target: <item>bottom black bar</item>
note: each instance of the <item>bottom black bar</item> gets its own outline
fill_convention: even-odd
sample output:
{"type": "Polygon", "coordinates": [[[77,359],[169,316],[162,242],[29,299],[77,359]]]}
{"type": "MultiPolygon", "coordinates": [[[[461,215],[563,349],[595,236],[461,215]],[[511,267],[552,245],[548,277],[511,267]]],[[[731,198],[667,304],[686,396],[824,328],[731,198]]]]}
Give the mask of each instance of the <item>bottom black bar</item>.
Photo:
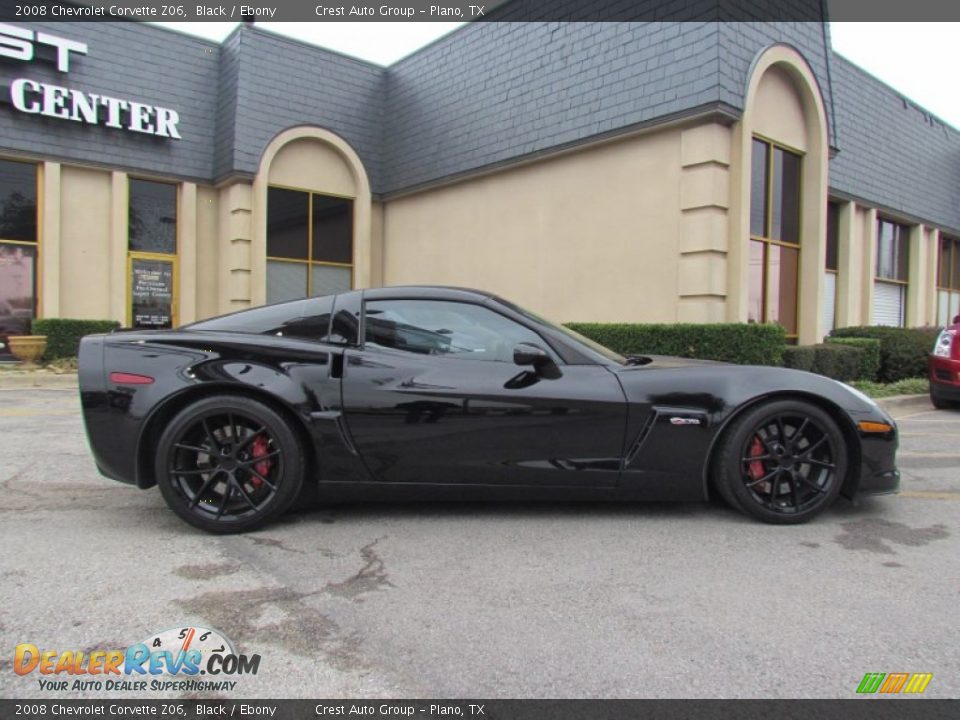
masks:
{"type": "Polygon", "coordinates": [[[167,718],[171,720],[209,720],[216,718],[287,720],[308,720],[318,718],[391,718],[472,718],[480,720],[640,720],[646,718],[658,720],[815,720],[904,720],[960,717],[960,700],[911,699],[874,697],[846,700],[429,700],[180,700],[0,700],[0,716],[3,720],[67,718],[167,718]]]}

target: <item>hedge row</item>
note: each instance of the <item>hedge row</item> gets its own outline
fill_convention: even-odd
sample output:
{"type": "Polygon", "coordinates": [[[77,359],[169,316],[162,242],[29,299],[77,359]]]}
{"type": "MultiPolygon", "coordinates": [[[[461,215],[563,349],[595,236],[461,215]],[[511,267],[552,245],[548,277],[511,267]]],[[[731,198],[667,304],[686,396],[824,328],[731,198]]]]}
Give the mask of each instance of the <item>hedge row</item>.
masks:
{"type": "Polygon", "coordinates": [[[879,369],[876,379],[885,383],[894,382],[909,378],[926,376],[927,370],[927,358],[939,333],[939,328],[933,327],[909,328],[900,328],[884,326],[860,326],[835,329],[831,334],[831,338],[871,338],[879,340],[879,369]]]}
{"type": "Polygon", "coordinates": [[[654,354],[723,361],[740,364],[781,365],[785,343],[785,332],[782,326],[769,324],[638,324],[616,323],[568,323],[567,327],[621,354],[654,354]]]}
{"type": "Polygon", "coordinates": [[[856,348],[861,351],[859,365],[855,379],[859,380],[876,381],[880,368],[880,340],[873,338],[862,338],[828,337],[825,342],[856,348]]]}
{"type": "Polygon", "coordinates": [[[33,320],[31,332],[36,335],[43,335],[47,337],[47,343],[44,360],[48,361],[77,356],[80,340],[84,335],[100,333],[109,333],[120,326],[118,322],[107,320],[86,320],[50,318],[33,320]]]}
{"type": "Polygon", "coordinates": [[[824,344],[801,346],[788,346],[784,352],[784,367],[812,372],[845,382],[859,379],[863,379],[860,374],[865,352],[863,348],[837,343],[824,343],[824,344]]]}

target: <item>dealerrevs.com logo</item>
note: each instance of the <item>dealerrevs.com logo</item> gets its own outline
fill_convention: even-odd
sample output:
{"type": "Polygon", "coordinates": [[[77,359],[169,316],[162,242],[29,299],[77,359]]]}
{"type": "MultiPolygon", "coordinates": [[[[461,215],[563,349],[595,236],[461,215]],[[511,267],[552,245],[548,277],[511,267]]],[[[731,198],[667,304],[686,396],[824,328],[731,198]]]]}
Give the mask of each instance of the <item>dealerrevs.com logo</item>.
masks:
{"type": "Polygon", "coordinates": [[[231,642],[220,631],[199,627],[183,627],[162,631],[124,649],[70,650],[42,649],[31,643],[18,644],[15,649],[14,672],[22,676],[38,675],[39,689],[45,691],[102,691],[143,692],[148,690],[173,692],[220,691],[233,691],[239,681],[227,678],[257,674],[261,658],[259,654],[246,655],[236,653],[231,642]]]}

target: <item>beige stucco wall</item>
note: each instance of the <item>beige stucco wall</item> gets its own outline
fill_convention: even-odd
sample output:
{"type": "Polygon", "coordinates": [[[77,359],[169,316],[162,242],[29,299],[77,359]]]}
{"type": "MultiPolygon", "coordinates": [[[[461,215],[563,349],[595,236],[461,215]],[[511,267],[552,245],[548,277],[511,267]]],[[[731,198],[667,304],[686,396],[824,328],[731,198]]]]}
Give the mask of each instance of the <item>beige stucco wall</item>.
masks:
{"type": "MultiPolygon", "coordinates": [[[[226,218],[233,225],[226,238],[221,226],[221,258],[227,258],[230,265],[230,289],[225,299],[221,290],[221,301],[227,300],[226,308],[233,309],[262,304],[266,301],[266,248],[267,190],[271,184],[320,193],[353,198],[353,285],[358,288],[370,286],[372,277],[373,227],[372,198],[367,173],[358,155],[344,139],[326,129],[309,126],[290,128],[274,137],[264,150],[252,185],[240,184],[232,186],[226,218]]],[[[221,222],[226,217],[221,209],[221,222]]]]}
{"type": "Polygon", "coordinates": [[[758,135],[802,152],[801,187],[798,340],[801,344],[820,342],[827,329],[823,327],[823,299],[828,177],[828,141],[825,110],[814,75],[802,56],[792,47],[776,45],[767,49],[756,59],[748,84],[743,115],[733,128],[733,149],[731,155],[730,247],[727,266],[728,286],[727,320],[744,323],[748,318],[747,305],[749,291],[747,254],[750,232],[750,174],[753,138],[758,135]]]}
{"type": "Polygon", "coordinates": [[[330,145],[318,139],[312,138],[300,138],[283,145],[272,160],[268,170],[269,184],[278,185],[328,194],[355,198],[357,188],[350,169],[344,158],[330,145]]]}
{"type": "MultiPolygon", "coordinates": [[[[383,279],[385,284],[442,284],[475,287],[495,292],[559,321],[627,321],[670,322],[677,321],[681,188],[681,130],[675,128],[625,139],[387,201],[383,209],[383,279]]],[[[713,178],[704,178],[702,193],[710,196],[713,178]]]]}
{"type": "MultiPolygon", "coordinates": [[[[59,269],[60,301],[59,316],[84,319],[100,319],[111,318],[111,264],[107,261],[111,254],[110,221],[112,194],[111,172],[63,165],[61,171],[60,202],[60,256],[59,269]]],[[[45,278],[46,283],[54,278],[45,278]]]]}
{"type": "Polygon", "coordinates": [[[204,318],[222,313],[219,303],[219,209],[218,205],[219,193],[215,188],[198,185],[196,203],[196,234],[197,238],[196,257],[197,264],[196,277],[196,310],[197,318],[204,318]]]}
{"type": "MultiPolygon", "coordinates": [[[[47,162],[42,164],[40,213],[41,217],[40,270],[38,280],[40,316],[86,319],[113,319],[125,324],[128,320],[128,176],[125,172],[47,162]]],[[[178,284],[175,298],[178,322],[185,323],[222,312],[218,297],[219,285],[219,192],[212,187],[178,183],[178,284]]]]}
{"type": "Polygon", "coordinates": [[[802,152],[807,152],[809,148],[809,140],[805,120],[805,110],[794,80],[781,65],[773,65],[761,75],[753,102],[753,129],[755,134],[775,140],[780,143],[802,152]]]}

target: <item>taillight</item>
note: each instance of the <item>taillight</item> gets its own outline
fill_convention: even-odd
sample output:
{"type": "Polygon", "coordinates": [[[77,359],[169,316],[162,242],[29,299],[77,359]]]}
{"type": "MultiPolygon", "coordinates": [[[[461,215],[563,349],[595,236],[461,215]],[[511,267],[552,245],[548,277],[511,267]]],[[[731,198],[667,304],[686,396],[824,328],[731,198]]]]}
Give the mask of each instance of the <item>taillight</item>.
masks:
{"type": "Polygon", "coordinates": [[[123,372],[111,372],[109,378],[111,383],[123,385],[146,385],[154,383],[154,378],[149,376],[123,372]]]}

